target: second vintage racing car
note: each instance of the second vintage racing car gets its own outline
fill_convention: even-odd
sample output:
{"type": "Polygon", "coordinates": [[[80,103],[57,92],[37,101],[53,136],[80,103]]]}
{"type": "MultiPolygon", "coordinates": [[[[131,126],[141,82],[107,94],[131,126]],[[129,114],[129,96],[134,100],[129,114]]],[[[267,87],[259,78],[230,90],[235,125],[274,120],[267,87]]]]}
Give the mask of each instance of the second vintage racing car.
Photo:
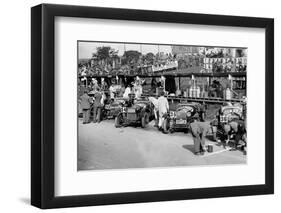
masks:
{"type": "Polygon", "coordinates": [[[199,118],[199,120],[204,121],[205,117],[205,105],[203,104],[192,102],[189,103],[187,102],[183,103],[178,104],[175,111],[171,111],[164,116],[163,131],[164,133],[173,132],[176,130],[180,130],[186,132],[188,132],[190,123],[199,118]]]}
{"type": "Polygon", "coordinates": [[[229,139],[233,141],[233,138],[235,142],[235,139],[239,138],[237,142],[240,144],[235,144],[235,146],[239,146],[243,149],[245,148],[247,144],[246,133],[246,128],[244,115],[243,110],[243,106],[239,104],[237,104],[233,105],[229,103],[228,105],[222,106],[220,108],[217,113],[216,117],[211,123],[213,135],[213,140],[216,141],[225,141],[229,139]],[[231,124],[229,123],[235,121],[238,125],[237,130],[239,131],[236,133],[226,134],[225,129],[226,125],[231,124]],[[239,136],[241,137],[236,137],[239,136]]]}

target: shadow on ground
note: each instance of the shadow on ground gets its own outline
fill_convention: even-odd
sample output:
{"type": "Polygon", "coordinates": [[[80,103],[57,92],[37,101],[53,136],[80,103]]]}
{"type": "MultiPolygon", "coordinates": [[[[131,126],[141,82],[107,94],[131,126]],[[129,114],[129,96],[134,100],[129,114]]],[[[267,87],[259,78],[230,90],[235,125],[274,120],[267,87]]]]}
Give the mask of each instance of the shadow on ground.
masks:
{"type": "Polygon", "coordinates": [[[190,145],[187,144],[182,146],[183,148],[188,150],[194,154],[195,153],[194,146],[195,145],[192,145],[188,144],[190,145]]]}

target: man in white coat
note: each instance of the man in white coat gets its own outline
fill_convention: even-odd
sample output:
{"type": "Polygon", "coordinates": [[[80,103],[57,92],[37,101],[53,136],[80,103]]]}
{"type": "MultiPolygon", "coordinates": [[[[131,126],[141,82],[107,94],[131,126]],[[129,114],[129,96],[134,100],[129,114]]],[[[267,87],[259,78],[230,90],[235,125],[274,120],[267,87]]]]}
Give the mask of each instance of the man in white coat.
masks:
{"type": "Polygon", "coordinates": [[[164,118],[163,119],[164,114],[166,114],[168,112],[169,108],[169,106],[167,98],[164,97],[164,92],[163,90],[160,94],[160,98],[159,96],[158,101],[159,119],[159,123],[158,125],[159,129],[162,129],[163,128],[163,124],[164,118]]]}

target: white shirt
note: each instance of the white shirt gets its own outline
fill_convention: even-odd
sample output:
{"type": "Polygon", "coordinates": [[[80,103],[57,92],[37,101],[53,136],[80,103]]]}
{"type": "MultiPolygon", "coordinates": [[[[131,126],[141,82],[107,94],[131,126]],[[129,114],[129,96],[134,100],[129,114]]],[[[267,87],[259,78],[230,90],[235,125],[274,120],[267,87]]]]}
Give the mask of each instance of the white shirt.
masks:
{"type": "Polygon", "coordinates": [[[127,87],[125,90],[124,95],[123,93],[123,98],[129,98],[129,93],[130,95],[131,91],[130,87],[127,87]]]}
{"type": "Polygon", "coordinates": [[[167,113],[168,109],[169,111],[169,106],[167,98],[166,98],[163,96],[162,96],[158,98],[158,103],[159,113],[162,114],[167,113]]]}
{"type": "Polygon", "coordinates": [[[142,93],[142,86],[140,85],[136,85],[134,88],[135,96],[137,99],[141,97],[142,93]]]}

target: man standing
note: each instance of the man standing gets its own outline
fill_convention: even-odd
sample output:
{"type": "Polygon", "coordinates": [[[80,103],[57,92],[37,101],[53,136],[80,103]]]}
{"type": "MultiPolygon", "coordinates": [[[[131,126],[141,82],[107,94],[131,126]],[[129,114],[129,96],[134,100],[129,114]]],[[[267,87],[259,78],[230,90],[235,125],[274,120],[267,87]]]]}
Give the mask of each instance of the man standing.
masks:
{"type": "Polygon", "coordinates": [[[89,123],[90,121],[90,109],[92,101],[92,100],[87,93],[87,90],[84,90],[84,94],[81,97],[81,106],[83,113],[83,124],[89,123]]]}
{"type": "Polygon", "coordinates": [[[205,150],[206,152],[205,143],[205,138],[207,134],[210,130],[210,124],[206,122],[202,122],[195,120],[194,122],[190,124],[191,132],[193,137],[194,145],[195,155],[204,155],[205,150]]]}
{"type": "Polygon", "coordinates": [[[160,97],[158,98],[158,102],[159,118],[159,122],[158,126],[161,131],[163,129],[163,125],[164,117],[163,117],[167,112],[168,114],[169,106],[168,101],[166,97],[164,97],[164,91],[161,91],[160,93],[160,97]]]}
{"type": "Polygon", "coordinates": [[[127,86],[123,95],[123,99],[124,98],[128,99],[129,97],[130,92],[131,94],[131,89],[130,85],[127,85],[127,86]]]}
{"type": "Polygon", "coordinates": [[[106,91],[108,88],[108,86],[104,79],[105,78],[101,78],[101,87],[100,85],[101,91],[106,91]]]}
{"type": "Polygon", "coordinates": [[[96,92],[97,90],[98,87],[99,89],[98,82],[95,78],[92,78],[92,85],[91,86],[93,91],[96,92]]]}
{"type": "Polygon", "coordinates": [[[109,90],[110,94],[110,98],[112,102],[114,101],[116,89],[114,83],[110,85],[109,90]]]}
{"type": "Polygon", "coordinates": [[[93,120],[94,123],[98,122],[99,123],[101,119],[101,111],[102,103],[101,105],[102,93],[100,92],[100,88],[97,88],[97,90],[94,96],[95,100],[94,101],[94,105],[93,120]]]}

